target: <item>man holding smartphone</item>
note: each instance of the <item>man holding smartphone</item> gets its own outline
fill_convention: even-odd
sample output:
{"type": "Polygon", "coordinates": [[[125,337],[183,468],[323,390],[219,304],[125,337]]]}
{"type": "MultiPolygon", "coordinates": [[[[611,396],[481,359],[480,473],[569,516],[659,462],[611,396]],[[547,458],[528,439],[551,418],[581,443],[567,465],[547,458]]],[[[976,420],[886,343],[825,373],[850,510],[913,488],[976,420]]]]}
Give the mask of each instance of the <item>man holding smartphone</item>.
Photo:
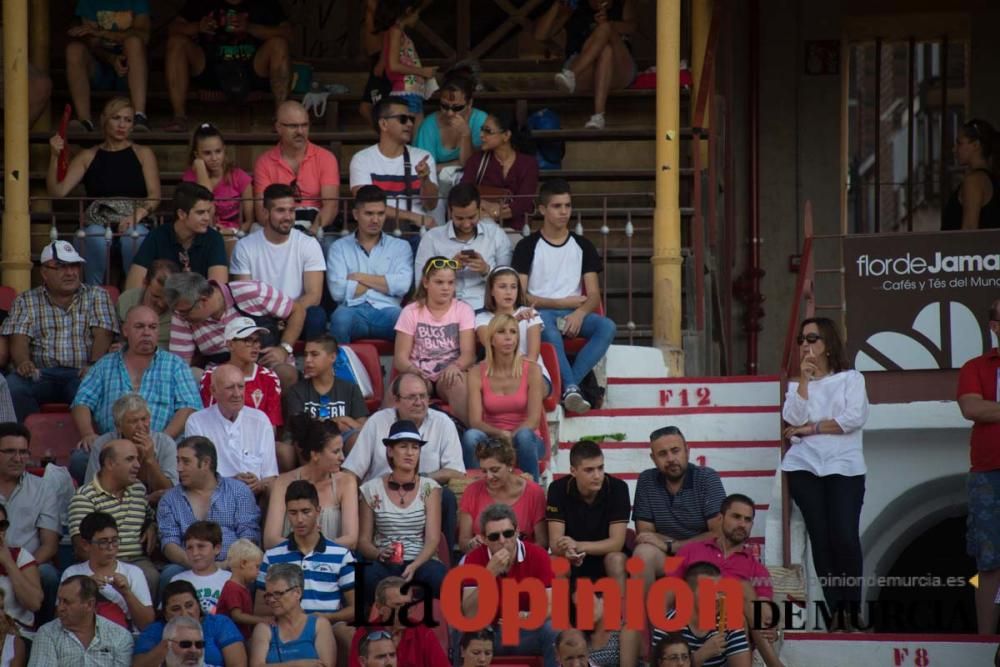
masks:
{"type": "Polygon", "coordinates": [[[461,267],[456,276],[456,296],[475,310],[483,309],[486,285],[486,277],[494,267],[508,265],[512,255],[512,247],[506,232],[494,222],[482,219],[478,189],[471,183],[464,183],[453,187],[448,196],[448,208],[450,220],[446,225],[429,230],[422,238],[416,254],[414,271],[416,281],[421,278],[420,273],[427,260],[435,256],[449,257],[459,262],[461,267]]]}

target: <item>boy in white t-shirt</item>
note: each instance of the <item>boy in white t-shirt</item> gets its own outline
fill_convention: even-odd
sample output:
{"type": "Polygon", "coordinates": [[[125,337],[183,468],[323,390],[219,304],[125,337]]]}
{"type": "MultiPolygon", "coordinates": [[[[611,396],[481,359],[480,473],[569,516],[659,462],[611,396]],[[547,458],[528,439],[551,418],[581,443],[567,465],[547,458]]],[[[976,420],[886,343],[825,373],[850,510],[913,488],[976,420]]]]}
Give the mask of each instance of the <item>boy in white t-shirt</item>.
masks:
{"type": "Polygon", "coordinates": [[[139,567],[117,560],[119,539],[117,522],[112,515],[102,512],[92,512],[83,518],[79,527],[79,533],[88,550],[88,560],[71,565],[62,573],[61,582],[74,575],[89,576],[97,582],[101,594],[113,607],[104,608],[99,604],[96,613],[120,624],[122,618],[132,626],[125,628],[134,631],[141,631],[156,619],[146,578],[139,567]]]}
{"type": "Polygon", "coordinates": [[[184,533],[185,553],[191,568],[175,576],[172,580],[187,580],[195,587],[203,613],[208,614],[215,614],[223,587],[231,577],[231,572],[219,568],[217,560],[220,556],[222,545],[222,529],[217,523],[210,521],[198,521],[191,524],[184,533]]]}
{"type": "Polygon", "coordinates": [[[541,229],[520,241],[514,250],[512,265],[518,272],[528,305],[536,309],[543,322],[542,340],[555,346],[564,387],[562,402],[567,411],[585,413],[591,406],[580,391],[579,384],[604,356],[615,338],[616,329],[614,322],[596,313],[601,303],[598,275],[603,269],[603,263],[594,246],[589,240],[568,230],[572,214],[571,189],[563,178],[544,182],[539,191],[539,210],[545,219],[541,229]],[[563,343],[563,338],[581,337],[587,341],[570,365],[563,343]]]}

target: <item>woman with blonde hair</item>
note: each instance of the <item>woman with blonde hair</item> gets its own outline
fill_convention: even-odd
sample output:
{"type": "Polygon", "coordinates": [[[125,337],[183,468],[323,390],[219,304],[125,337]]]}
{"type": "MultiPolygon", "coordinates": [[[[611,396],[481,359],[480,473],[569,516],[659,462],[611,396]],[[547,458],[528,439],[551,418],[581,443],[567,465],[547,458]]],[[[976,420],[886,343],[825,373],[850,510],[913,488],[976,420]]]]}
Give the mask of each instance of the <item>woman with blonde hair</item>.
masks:
{"type": "Polygon", "coordinates": [[[486,328],[486,359],[468,374],[468,408],[470,429],[463,435],[463,453],[467,469],[478,467],[478,461],[474,456],[477,445],[491,437],[507,439],[513,443],[520,469],[531,474],[537,483],[539,476],[539,459],[544,453],[544,444],[538,431],[541,422],[544,385],[539,365],[526,359],[520,353],[519,321],[511,315],[501,314],[494,317],[486,328]]]}
{"type": "Polygon", "coordinates": [[[133,143],[131,139],[135,116],[132,104],[126,97],[114,97],[106,103],[100,117],[104,140],[96,146],[82,150],[71,160],[63,179],[59,179],[59,158],[62,151],[68,149],[65,140],[57,134],[50,139],[50,157],[46,179],[47,192],[51,197],[64,198],[82,182],[88,199],[92,200],[85,213],[86,222],[82,253],[87,261],[84,270],[85,283],[93,285],[104,285],[109,253],[106,229],[118,234],[122,258],[123,273],[127,274],[135,255],[147,234],[160,198],[160,177],[156,157],[151,148],[133,143]]]}

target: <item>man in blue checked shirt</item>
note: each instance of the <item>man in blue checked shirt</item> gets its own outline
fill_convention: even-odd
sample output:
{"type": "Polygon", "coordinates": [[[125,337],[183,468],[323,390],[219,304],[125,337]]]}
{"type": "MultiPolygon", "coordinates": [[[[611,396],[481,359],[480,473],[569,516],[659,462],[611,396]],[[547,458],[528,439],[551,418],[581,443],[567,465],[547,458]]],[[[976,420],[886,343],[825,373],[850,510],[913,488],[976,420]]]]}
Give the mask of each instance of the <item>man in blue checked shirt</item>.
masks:
{"type": "Polygon", "coordinates": [[[356,232],[338,240],[330,246],[327,258],[327,284],[331,295],[338,305],[330,319],[330,331],[338,343],[345,344],[361,338],[373,338],[393,341],[395,337],[395,325],[401,311],[400,304],[402,298],[410,289],[413,277],[413,256],[410,244],[403,240],[383,233],[386,211],[386,194],[376,185],[366,185],[357,190],[352,214],[357,224],[356,232]]]}
{"type": "Polygon", "coordinates": [[[302,568],[304,579],[301,604],[307,614],[321,615],[329,621],[342,654],[346,655],[353,636],[353,629],[348,625],[353,621],[355,600],[354,587],[355,578],[354,559],[351,551],[323,535],[319,529],[320,503],[318,493],[314,485],[306,480],[296,480],[289,484],[285,493],[286,514],[291,530],[287,540],[266,551],[258,577],[258,590],[255,603],[255,615],[268,616],[273,613],[264,599],[264,586],[268,567],[281,563],[292,563],[302,568]]]}
{"type": "Polygon", "coordinates": [[[150,411],[150,430],[155,433],[161,432],[175,440],[183,433],[188,416],[203,406],[189,367],[180,357],[158,348],[159,315],[149,307],[138,305],[129,310],[122,328],[126,343],[121,350],[105,355],[94,365],[83,379],[71,407],[72,416],[81,435],[80,449],[71,458],[71,469],[76,458],[81,471],[86,468],[90,447],[99,436],[115,429],[112,407],[115,401],[124,394],[136,392],[144,398],[150,411]]]}

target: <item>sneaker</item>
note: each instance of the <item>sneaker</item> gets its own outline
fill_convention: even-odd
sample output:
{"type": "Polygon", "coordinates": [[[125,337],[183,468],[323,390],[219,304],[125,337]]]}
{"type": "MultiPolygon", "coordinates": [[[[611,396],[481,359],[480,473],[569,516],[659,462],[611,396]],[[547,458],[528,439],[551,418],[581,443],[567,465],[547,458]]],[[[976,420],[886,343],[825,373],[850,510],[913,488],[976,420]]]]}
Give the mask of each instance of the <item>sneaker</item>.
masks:
{"type": "Polygon", "coordinates": [[[590,129],[601,130],[605,128],[606,122],[604,113],[598,113],[592,115],[585,125],[585,129],[590,129]]]}
{"type": "Polygon", "coordinates": [[[66,129],[70,132],[92,132],[96,129],[91,120],[83,120],[73,119],[68,124],[66,129]]]}
{"type": "Polygon", "coordinates": [[[571,94],[575,91],[576,83],[575,75],[570,69],[564,69],[554,77],[557,88],[562,91],[571,94]]]}
{"type": "Polygon", "coordinates": [[[562,401],[563,405],[568,411],[580,414],[585,413],[590,410],[591,405],[583,396],[575,385],[570,385],[563,394],[562,401]]]}
{"type": "Polygon", "coordinates": [[[133,131],[148,132],[150,131],[150,129],[148,120],[145,114],[137,112],[134,116],[133,131]]]}

